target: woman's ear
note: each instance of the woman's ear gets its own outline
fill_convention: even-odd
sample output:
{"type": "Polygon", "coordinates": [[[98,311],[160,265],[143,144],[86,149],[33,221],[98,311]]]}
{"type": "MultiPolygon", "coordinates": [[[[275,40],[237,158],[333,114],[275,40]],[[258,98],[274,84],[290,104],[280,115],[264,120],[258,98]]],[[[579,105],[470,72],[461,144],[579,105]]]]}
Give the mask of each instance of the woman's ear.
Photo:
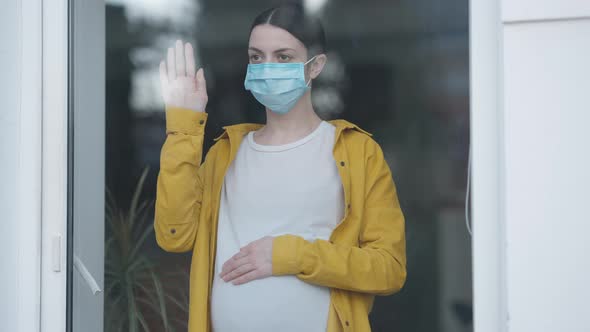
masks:
{"type": "Polygon", "coordinates": [[[314,79],[319,76],[319,75],[323,69],[325,64],[326,64],[327,58],[326,54],[317,54],[315,58],[310,64],[310,70],[309,74],[311,79],[314,79]]]}

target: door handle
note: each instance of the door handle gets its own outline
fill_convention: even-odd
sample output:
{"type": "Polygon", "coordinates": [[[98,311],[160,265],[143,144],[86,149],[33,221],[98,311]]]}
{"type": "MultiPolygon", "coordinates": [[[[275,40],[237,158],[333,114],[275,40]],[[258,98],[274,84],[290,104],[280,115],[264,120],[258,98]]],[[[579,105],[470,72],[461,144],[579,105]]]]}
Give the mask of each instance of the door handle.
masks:
{"type": "Polygon", "coordinates": [[[95,295],[102,291],[98,284],[94,278],[88,270],[80,258],[76,255],[74,255],[74,265],[76,269],[80,274],[90,288],[94,296],[95,295]]]}

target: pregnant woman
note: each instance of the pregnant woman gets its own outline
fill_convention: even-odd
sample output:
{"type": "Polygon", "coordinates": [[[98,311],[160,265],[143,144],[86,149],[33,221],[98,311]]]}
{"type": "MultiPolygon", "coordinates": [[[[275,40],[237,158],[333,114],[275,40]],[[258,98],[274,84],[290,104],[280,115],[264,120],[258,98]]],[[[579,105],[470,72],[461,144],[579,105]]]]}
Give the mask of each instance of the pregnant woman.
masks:
{"type": "Polygon", "coordinates": [[[315,112],[311,102],[311,87],[327,62],[324,33],[320,22],[306,15],[300,5],[285,5],[265,11],[255,18],[250,31],[247,68],[244,85],[263,106],[266,113],[266,124],[241,124],[226,126],[201,163],[204,132],[208,116],[206,83],[202,68],[196,71],[192,46],[178,41],[160,65],[161,83],[166,109],[166,140],[162,148],[155,212],[156,239],[160,247],[169,252],[192,252],[190,287],[189,332],[284,331],[302,332],[371,331],[368,315],[372,308],[375,295],[389,295],[401,290],[406,280],[405,224],[392,175],[380,147],[366,131],[343,119],[323,121],[315,112]]]}

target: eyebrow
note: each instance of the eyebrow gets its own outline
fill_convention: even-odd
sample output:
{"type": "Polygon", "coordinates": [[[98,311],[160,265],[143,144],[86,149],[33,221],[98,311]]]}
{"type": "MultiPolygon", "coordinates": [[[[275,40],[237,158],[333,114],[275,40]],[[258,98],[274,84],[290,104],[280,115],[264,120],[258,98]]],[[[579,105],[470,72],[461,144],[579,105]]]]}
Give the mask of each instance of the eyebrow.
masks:
{"type": "MultiPolygon", "coordinates": [[[[274,53],[277,53],[287,51],[291,51],[295,52],[295,50],[291,48],[280,48],[282,49],[275,50],[274,53]]],[[[249,50],[256,51],[254,52],[264,53],[264,52],[257,48],[253,47],[249,47],[249,50]]]]}

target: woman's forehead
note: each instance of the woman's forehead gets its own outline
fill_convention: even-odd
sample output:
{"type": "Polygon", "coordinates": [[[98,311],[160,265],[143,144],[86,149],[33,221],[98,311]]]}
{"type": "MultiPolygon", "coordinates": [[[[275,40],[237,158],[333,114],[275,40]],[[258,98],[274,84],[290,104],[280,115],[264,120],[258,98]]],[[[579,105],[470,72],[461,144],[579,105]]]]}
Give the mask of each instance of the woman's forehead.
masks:
{"type": "Polygon", "coordinates": [[[271,51],[288,48],[301,52],[305,52],[305,47],[302,42],[287,31],[281,28],[268,24],[256,26],[251,32],[249,42],[249,47],[258,49],[262,51],[271,51]]]}

